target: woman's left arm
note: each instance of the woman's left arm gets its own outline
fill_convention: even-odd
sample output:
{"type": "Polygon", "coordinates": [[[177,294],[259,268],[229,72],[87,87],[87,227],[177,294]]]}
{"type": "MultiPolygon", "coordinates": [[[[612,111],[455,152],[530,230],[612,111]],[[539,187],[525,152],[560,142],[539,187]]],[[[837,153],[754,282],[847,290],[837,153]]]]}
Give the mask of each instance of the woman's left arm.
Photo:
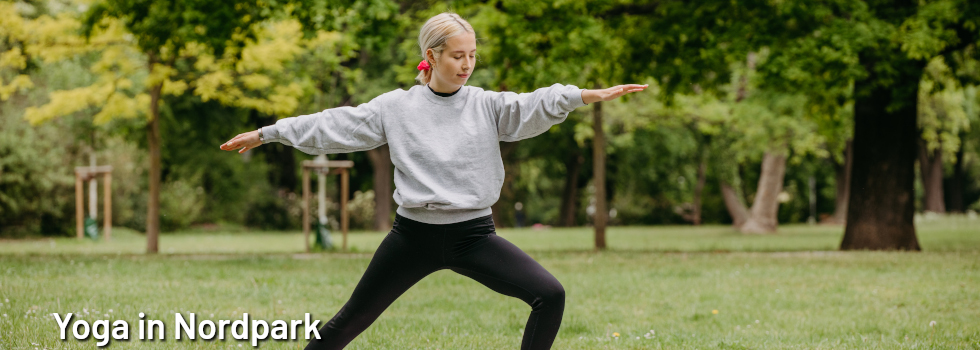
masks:
{"type": "Polygon", "coordinates": [[[592,90],[584,89],[571,85],[555,84],[549,87],[537,89],[533,92],[519,94],[512,92],[486,92],[493,110],[498,133],[499,141],[512,142],[536,136],[546,131],[552,126],[565,120],[569,112],[586,104],[599,101],[608,101],[629,93],[644,90],[648,85],[620,85],[605,89],[592,90]]]}
{"type": "Polygon", "coordinates": [[[619,85],[604,89],[598,89],[594,90],[586,89],[582,89],[582,99],[585,104],[589,104],[601,101],[609,101],[617,98],[629,93],[642,91],[648,87],[648,84],[641,85],[635,84],[627,84],[625,85],[619,85]]]}

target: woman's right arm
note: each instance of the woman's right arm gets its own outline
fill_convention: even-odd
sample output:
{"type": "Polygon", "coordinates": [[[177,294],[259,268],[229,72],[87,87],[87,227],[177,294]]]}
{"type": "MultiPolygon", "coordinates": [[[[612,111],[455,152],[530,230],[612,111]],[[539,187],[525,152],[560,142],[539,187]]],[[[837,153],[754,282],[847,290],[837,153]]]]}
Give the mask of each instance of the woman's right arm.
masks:
{"type": "Polygon", "coordinates": [[[234,150],[238,149],[240,153],[259,146],[264,143],[279,142],[309,154],[322,154],[345,153],[372,149],[387,143],[382,122],[381,96],[356,107],[347,106],[329,109],[313,114],[281,119],[275,124],[264,127],[256,131],[252,131],[238,135],[221,146],[222,150],[234,150]],[[261,142],[259,132],[263,138],[261,142]]]}

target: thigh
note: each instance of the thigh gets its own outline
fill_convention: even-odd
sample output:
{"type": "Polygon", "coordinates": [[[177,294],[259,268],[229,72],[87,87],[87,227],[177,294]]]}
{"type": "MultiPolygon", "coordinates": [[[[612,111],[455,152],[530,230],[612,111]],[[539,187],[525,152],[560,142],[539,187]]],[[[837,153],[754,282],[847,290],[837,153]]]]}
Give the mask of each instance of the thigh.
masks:
{"type": "Polygon", "coordinates": [[[409,238],[392,230],[381,243],[363,275],[352,293],[348,306],[357,309],[369,308],[373,309],[377,308],[384,309],[408,289],[420,280],[440,268],[436,261],[419,250],[416,243],[409,238]]]}
{"type": "Polygon", "coordinates": [[[464,256],[458,257],[451,262],[450,267],[453,271],[473,279],[499,293],[518,298],[529,304],[542,297],[546,297],[565,292],[557,279],[542,266],[519,248],[508,241],[494,234],[487,236],[487,241],[464,256]]]}

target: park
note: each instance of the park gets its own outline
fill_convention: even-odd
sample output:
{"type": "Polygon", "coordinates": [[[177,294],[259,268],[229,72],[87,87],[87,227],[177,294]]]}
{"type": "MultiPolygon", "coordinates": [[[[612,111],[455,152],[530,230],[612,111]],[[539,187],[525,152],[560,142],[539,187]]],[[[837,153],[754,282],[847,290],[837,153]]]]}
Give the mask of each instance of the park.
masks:
{"type": "Polygon", "coordinates": [[[0,349],[168,348],[541,349],[980,349],[980,7],[980,3],[958,0],[904,1],[480,1],[324,0],[268,1],[0,0],[0,349]]]}

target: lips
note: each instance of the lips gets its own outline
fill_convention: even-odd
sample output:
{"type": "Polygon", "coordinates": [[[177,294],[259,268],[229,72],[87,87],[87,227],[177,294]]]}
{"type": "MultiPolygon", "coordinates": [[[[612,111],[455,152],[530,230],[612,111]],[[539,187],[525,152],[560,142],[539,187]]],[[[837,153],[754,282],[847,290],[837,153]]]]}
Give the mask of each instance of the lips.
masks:
{"type": "Polygon", "coordinates": [[[457,74],[458,77],[465,78],[467,78],[471,75],[469,74],[457,74]]]}

